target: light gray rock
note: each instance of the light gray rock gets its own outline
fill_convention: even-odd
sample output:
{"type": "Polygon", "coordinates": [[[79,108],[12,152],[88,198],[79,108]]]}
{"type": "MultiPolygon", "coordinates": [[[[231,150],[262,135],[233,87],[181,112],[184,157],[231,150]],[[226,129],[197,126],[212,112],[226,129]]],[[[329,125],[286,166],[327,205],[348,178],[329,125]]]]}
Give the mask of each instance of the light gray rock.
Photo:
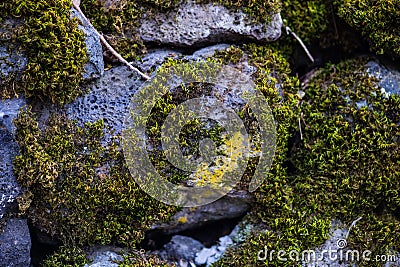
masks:
{"type": "Polygon", "coordinates": [[[76,10],[72,8],[71,12],[71,16],[79,18],[82,23],[82,25],[77,26],[85,33],[86,37],[85,41],[89,60],[86,64],[84,68],[86,72],[82,75],[85,80],[90,80],[95,79],[101,77],[104,73],[104,67],[103,54],[101,42],[98,36],[93,28],[88,25],[88,24],[76,10]]]}
{"type": "Polygon", "coordinates": [[[150,51],[145,55],[142,57],[140,61],[134,62],[135,65],[143,72],[148,72],[153,70],[157,68],[158,67],[169,58],[174,59],[178,59],[178,58],[183,55],[179,52],[171,50],[161,49],[155,49],[157,50],[150,51]]]}
{"type": "Polygon", "coordinates": [[[399,71],[392,68],[387,67],[380,63],[376,61],[369,61],[367,64],[367,73],[372,76],[375,77],[379,80],[379,86],[382,87],[382,93],[386,96],[388,96],[392,94],[396,94],[399,95],[400,93],[400,73],[399,71]]]}
{"type": "Polygon", "coordinates": [[[121,248],[110,246],[96,246],[88,249],[87,253],[88,255],[88,259],[92,262],[89,264],[85,264],[84,267],[118,267],[119,265],[116,261],[121,261],[123,260],[123,256],[121,255],[123,250],[121,248]]]}
{"type": "Polygon", "coordinates": [[[18,153],[19,149],[18,145],[14,139],[15,126],[12,124],[12,120],[17,116],[18,112],[25,104],[25,100],[21,98],[9,99],[11,100],[0,101],[0,179],[0,218],[3,217],[7,209],[18,195],[21,193],[21,189],[18,185],[16,178],[13,172],[12,162],[14,158],[18,153]]]}
{"type": "Polygon", "coordinates": [[[193,263],[196,256],[196,253],[200,252],[204,247],[200,242],[192,238],[186,236],[176,235],[172,237],[171,241],[164,246],[164,248],[167,254],[170,258],[172,260],[176,260],[178,261],[182,259],[193,263]]]}
{"type": "Polygon", "coordinates": [[[31,258],[30,259],[31,241],[29,231],[26,219],[9,219],[6,223],[6,225],[2,233],[0,233],[0,267],[26,267],[30,266],[31,258]]]}
{"type": "Polygon", "coordinates": [[[252,23],[247,15],[242,12],[233,12],[222,6],[211,3],[205,4],[198,4],[192,0],[181,3],[175,10],[164,13],[148,14],[143,17],[140,23],[139,34],[144,41],[183,47],[186,46],[198,46],[220,42],[230,42],[247,40],[267,42],[274,41],[280,37],[282,24],[282,20],[279,14],[275,14],[271,16],[271,21],[268,25],[252,23]]]}

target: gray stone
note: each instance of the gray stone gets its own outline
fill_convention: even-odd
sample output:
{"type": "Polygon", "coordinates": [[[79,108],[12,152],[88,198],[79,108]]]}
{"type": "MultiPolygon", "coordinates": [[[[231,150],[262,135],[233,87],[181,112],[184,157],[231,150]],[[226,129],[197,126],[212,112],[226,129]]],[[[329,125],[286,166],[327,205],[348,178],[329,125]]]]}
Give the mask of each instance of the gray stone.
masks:
{"type": "Polygon", "coordinates": [[[182,54],[176,51],[163,49],[158,49],[150,51],[140,59],[140,61],[133,63],[143,72],[148,72],[153,70],[160,66],[163,62],[165,62],[168,58],[175,59],[179,58],[182,54]]]}
{"type": "Polygon", "coordinates": [[[158,224],[153,226],[152,229],[155,233],[160,231],[169,235],[201,227],[211,223],[223,220],[239,218],[245,215],[251,206],[252,198],[247,191],[237,191],[231,193],[216,201],[209,204],[194,208],[184,208],[172,217],[169,223],[158,224]],[[185,223],[181,223],[179,219],[185,217],[185,223]]]}
{"type": "Polygon", "coordinates": [[[84,67],[85,71],[83,78],[87,80],[95,79],[101,77],[104,73],[104,67],[103,54],[102,47],[100,39],[93,28],[88,25],[88,24],[76,10],[72,8],[71,12],[71,16],[79,18],[82,23],[82,25],[77,26],[85,33],[86,37],[85,41],[89,60],[84,67]]]}
{"type": "Polygon", "coordinates": [[[197,253],[195,260],[196,265],[202,265],[206,264],[209,258],[213,256],[217,253],[215,246],[210,247],[212,248],[206,248],[202,249],[199,253],[197,253]]]}
{"type": "Polygon", "coordinates": [[[271,16],[271,22],[267,25],[259,23],[252,23],[248,16],[242,12],[233,12],[222,6],[213,3],[203,4],[198,4],[192,0],[181,3],[175,10],[165,13],[145,14],[141,21],[139,29],[139,34],[145,42],[152,42],[177,46],[199,46],[221,42],[229,42],[249,40],[267,42],[274,41],[280,37],[282,24],[282,20],[279,14],[275,14],[271,16]]]}
{"type": "Polygon", "coordinates": [[[399,95],[400,93],[400,73],[399,71],[389,67],[387,67],[380,63],[376,61],[369,61],[367,64],[367,73],[372,76],[375,77],[379,80],[379,86],[382,87],[382,93],[387,97],[392,94],[396,94],[399,95]]]}
{"type": "Polygon", "coordinates": [[[204,247],[200,242],[192,238],[184,236],[178,235],[176,235],[172,237],[171,241],[164,246],[165,251],[166,251],[170,258],[178,261],[182,259],[189,261],[194,261],[195,257],[196,257],[196,253],[200,252],[204,247]]]}
{"type": "Polygon", "coordinates": [[[13,266],[20,267],[26,267],[30,266],[30,260],[31,241],[28,227],[26,219],[9,219],[3,231],[0,235],[0,267],[9,267],[13,266]]]}
{"type": "Polygon", "coordinates": [[[22,24],[22,20],[11,19],[7,19],[0,23],[0,85],[3,79],[14,74],[17,78],[26,67],[28,61],[26,56],[24,52],[20,48],[17,43],[11,42],[11,37],[13,29],[17,28],[22,24]]]}
{"type": "Polygon", "coordinates": [[[87,251],[88,259],[92,262],[89,264],[85,264],[84,267],[116,267],[120,266],[115,262],[120,261],[124,260],[122,255],[121,255],[123,251],[121,248],[110,246],[96,246],[88,249],[87,251]]]}
{"type": "Polygon", "coordinates": [[[2,101],[0,103],[0,218],[3,217],[7,209],[18,195],[21,193],[21,189],[18,185],[13,170],[12,162],[14,158],[18,153],[19,149],[18,145],[14,139],[15,126],[12,124],[12,120],[16,117],[21,107],[25,105],[25,100],[19,98],[17,99],[13,99],[2,101]]]}
{"type": "Polygon", "coordinates": [[[88,89],[88,93],[84,96],[80,97],[70,104],[66,105],[66,110],[67,116],[71,119],[76,119],[80,123],[93,122],[100,119],[104,119],[105,124],[115,130],[117,135],[122,130],[123,122],[129,107],[130,102],[133,96],[143,82],[136,73],[134,73],[124,66],[120,66],[111,69],[105,72],[103,76],[92,84],[88,89]]]}

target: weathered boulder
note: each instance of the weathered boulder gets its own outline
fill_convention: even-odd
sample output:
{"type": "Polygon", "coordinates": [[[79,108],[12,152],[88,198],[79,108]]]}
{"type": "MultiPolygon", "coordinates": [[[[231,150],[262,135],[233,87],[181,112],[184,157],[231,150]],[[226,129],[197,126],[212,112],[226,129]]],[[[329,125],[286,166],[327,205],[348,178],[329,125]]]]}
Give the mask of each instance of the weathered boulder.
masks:
{"type": "Polygon", "coordinates": [[[29,231],[26,219],[14,219],[16,218],[8,220],[4,229],[0,234],[0,266],[3,267],[26,267],[30,266],[31,258],[30,259],[31,241],[29,231]]]}
{"type": "Polygon", "coordinates": [[[199,46],[221,42],[228,42],[249,40],[267,42],[274,41],[280,37],[282,24],[282,20],[279,14],[275,14],[271,15],[271,20],[268,25],[251,22],[251,18],[242,12],[233,12],[220,5],[211,3],[205,4],[198,4],[193,1],[186,1],[179,5],[176,9],[165,13],[157,13],[149,15],[145,15],[140,22],[139,34],[144,41],[183,47],[184,46],[199,46]]]}

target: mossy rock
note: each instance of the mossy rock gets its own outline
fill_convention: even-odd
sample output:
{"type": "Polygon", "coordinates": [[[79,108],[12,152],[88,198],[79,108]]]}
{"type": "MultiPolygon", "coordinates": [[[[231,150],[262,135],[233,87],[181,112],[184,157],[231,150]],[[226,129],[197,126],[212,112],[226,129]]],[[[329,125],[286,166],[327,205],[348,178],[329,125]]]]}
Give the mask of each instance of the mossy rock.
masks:
{"type": "Polygon", "coordinates": [[[88,123],[81,127],[61,115],[52,115],[44,130],[40,131],[35,115],[29,109],[19,115],[15,123],[17,130],[16,138],[20,146],[21,154],[14,160],[14,170],[21,185],[31,192],[31,205],[27,213],[31,221],[42,230],[61,240],[65,245],[106,244],[117,243],[132,247],[139,243],[142,239],[145,231],[155,222],[161,220],[167,220],[177,209],[171,206],[167,206],[151,198],[137,186],[126,167],[122,152],[118,147],[118,143],[116,139],[104,146],[102,142],[106,130],[102,122],[88,123]]]}
{"type": "MultiPolygon", "coordinates": [[[[261,261],[257,259],[258,252],[266,248],[270,250],[295,250],[299,252],[319,246],[326,240],[332,219],[339,219],[349,225],[357,218],[363,217],[352,229],[348,241],[349,248],[363,250],[367,249],[372,251],[371,258],[377,255],[399,250],[399,236],[395,233],[399,233],[399,197],[400,187],[399,163],[398,123],[400,116],[400,96],[393,94],[389,96],[379,87],[379,81],[368,72],[367,57],[342,62],[336,65],[330,64],[316,72],[303,88],[305,95],[299,94],[299,111],[295,118],[297,126],[291,125],[295,132],[291,132],[289,140],[294,145],[283,158],[287,160],[286,164],[282,164],[275,175],[268,176],[264,184],[256,193],[258,204],[254,207],[252,215],[254,222],[263,224],[266,230],[252,236],[240,246],[232,249],[216,266],[292,266],[293,261],[282,262],[275,257],[261,261]]],[[[375,262],[362,261],[362,266],[380,266],[375,262]]]]}
{"type": "Polygon", "coordinates": [[[16,17],[18,18],[22,17],[24,21],[22,29],[16,32],[13,37],[14,41],[20,43],[28,58],[28,63],[20,79],[12,80],[7,83],[2,85],[1,92],[1,97],[8,97],[13,96],[17,93],[22,93],[26,97],[34,96],[48,98],[55,102],[62,104],[69,102],[81,93],[79,85],[82,81],[82,76],[86,62],[88,61],[84,33],[78,29],[78,19],[70,19],[72,2],[68,0],[57,1],[7,0],[0,3],[0,9],[2,10],[1,19],[16,17]]]}

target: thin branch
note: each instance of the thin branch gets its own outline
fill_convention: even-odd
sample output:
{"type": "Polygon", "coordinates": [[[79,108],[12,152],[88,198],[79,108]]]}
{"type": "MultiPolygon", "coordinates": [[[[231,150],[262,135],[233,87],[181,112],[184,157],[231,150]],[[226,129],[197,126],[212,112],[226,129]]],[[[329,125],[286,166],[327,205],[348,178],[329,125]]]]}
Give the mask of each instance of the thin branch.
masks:
{"type": "Polygon", "coordinates": [[[357,218],[359,219],[354,220],[351,224],[347,233],[345,237],[345,239],[347,239],[350,233],[350,231],[352,228],[353,227],[357,224],[356,223],[362,219],[362,217],[357,218]]]}
{"type": "Polygon", "coordinates": [[[291,34],[300,44],[306,53],[312,63],[314,63],[314,59],[309,51],[303,42],[290,28],[290,27],[287,26],[285,27],[286,31],[287,34],[291,34]]]}
{"type": "Polygon", "coordinates": [[[299,116],[298,120],[298,124],[300,133],[300,139],[303,140],[303,137],[301,123],[301,119],[299,116]]]}
{"type": "Polygon", "coordinates": [[[74,0],[73,2],[72,0],[73,6],[77,11],[78,11],[85,21],[94,31],[101,41],[112,54],[122,63],[129,67],[129,69],[135,72],[136,72],[144,78],[145,79],[149,81],[150,77],[142,72],[138,69],[136,68],[121,56],[107,41],[103,36],[103,35],[98,32],[84,14],[80,8],[79,5],[76,0],[74,0]]]}

